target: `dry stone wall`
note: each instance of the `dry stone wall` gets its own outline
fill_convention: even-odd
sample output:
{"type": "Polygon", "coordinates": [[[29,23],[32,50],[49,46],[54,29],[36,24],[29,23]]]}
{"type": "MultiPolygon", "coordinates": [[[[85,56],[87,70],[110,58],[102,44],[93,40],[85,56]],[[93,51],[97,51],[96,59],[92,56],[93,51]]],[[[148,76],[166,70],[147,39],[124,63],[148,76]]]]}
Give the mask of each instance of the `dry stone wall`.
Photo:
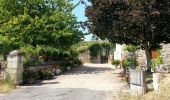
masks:
{"type": "Polygon", "coordinates": [[[170,44],[166,44],[162,46],[161,55],[162,53],[164,63],[167,64],[169,64],[170,66],[170,44]]]}
{"type": "Polygon", "coordinates": [[[140,64],[141,64],[145,63],[146,59],[145,51],[143,50],[139,50],[136,52],[137,60],[139,63],[140,64]]]}

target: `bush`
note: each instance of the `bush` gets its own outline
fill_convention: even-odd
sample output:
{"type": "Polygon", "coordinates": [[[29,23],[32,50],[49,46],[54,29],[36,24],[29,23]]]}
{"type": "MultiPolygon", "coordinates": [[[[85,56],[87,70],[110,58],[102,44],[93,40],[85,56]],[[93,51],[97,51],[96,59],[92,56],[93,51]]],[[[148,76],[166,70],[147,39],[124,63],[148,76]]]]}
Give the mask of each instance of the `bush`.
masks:
{"type": "Polygon", "coordinates": [[[118,66],[120,64],[120,60],[113,60],[112,63],[112,65],[118,66]]]}
{"type": "Polygon", "coordinates": [[[157,65],[162,64],[163,64],[163,58],[159,56],[157,59],[152,59],[151,62],[151,67],[154,71],[155,70],[157,65]]]}
{"type": "Polygon", "coordinates": [[[71,57],[76,58],[78,57],[79,53],[75,50],[71,49],[70,52],[71,57]]]}
{"type": "Polygon", "coordinates": [[[127,45],[124,50],[130,52],[135,52],[139,49],[141,48],[139,46],[131,45],[127,45]]]}
{"type": "Polygon", "coordinates": [[[44,71],[39,71],[38,75],[39,73],[39,79],[49,79],[53,77],[53,72],[50,70],[42,70],[44,71]]]}
{"type": "Polygon", "coordinates": [[[39,76],[38,72],[32,71],[24,71],[23,75],[24,83],[28,83],[32,84],[34,80],[38,79],[39,77],[39,76]]]}
{"type": "Polygon", "coordinates": [[[124,69],[134,66],[134,67],[138,65],[138,63],[135,58],[126,58],[128,59],[124,60],[122,64],[123,64],[123,67],[124,69]]]}
{"type": "Polygon", "coordinates": [[[74,59],[73,64],[76,65],[81,66],[83,63],[78,59],[74,59]]]}

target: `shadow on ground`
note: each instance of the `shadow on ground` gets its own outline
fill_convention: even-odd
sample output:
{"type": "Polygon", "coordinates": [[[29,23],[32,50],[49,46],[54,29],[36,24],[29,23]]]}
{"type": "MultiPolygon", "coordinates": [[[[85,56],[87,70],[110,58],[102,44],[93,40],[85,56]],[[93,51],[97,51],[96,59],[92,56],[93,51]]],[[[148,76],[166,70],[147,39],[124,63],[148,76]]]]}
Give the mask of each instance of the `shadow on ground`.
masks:
{"type": "Polygon", "coordinates": [[[84,65],[82,67],[74,68],[70,71],[64,73],[61,75],[73,75],[77,74],[75,75],[84,74],[94,74],[103,73],[108,71],[112,71],[114,69],[107,67],[91,67],[84,65]]]}

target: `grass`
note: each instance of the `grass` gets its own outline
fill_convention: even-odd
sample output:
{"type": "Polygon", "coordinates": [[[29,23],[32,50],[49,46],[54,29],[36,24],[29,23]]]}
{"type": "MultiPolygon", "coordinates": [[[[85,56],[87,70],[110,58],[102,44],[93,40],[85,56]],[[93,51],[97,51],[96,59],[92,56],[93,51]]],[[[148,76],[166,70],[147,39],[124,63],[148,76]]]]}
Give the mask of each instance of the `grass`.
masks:
{"type": "Polygon", "coordinates": [[[161,86],[159,90],[160,91],[149,91],[148,93],[141,96],[133,96],[129,93],[121,93],[123,92],[119,93],[119,99],[122,100],[170,100],[170,74],[167,74],[169,75],[165,75],[167,76],[160,82],[161,86]]]}
{"type": "Polygon", "coordinates": [[[7,93],[11,91],[15,88],[15,86],[12,81],[8,80],[2,80],[4,81],[0,81],[0,94],[7,93]]]}

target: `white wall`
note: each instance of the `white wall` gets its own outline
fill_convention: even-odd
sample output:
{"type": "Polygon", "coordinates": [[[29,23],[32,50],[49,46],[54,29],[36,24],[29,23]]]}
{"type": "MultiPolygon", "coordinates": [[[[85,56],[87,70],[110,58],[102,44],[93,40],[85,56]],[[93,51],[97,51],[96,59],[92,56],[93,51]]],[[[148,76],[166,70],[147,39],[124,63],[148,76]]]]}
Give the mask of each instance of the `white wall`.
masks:
{"type": "Polygon", "coordinates": [[[114,53],[114,60],[122,60],[123,59],[122,55],[123,57],[123,45],[117,44],[116,45],[116,49],[114,53]]]}

